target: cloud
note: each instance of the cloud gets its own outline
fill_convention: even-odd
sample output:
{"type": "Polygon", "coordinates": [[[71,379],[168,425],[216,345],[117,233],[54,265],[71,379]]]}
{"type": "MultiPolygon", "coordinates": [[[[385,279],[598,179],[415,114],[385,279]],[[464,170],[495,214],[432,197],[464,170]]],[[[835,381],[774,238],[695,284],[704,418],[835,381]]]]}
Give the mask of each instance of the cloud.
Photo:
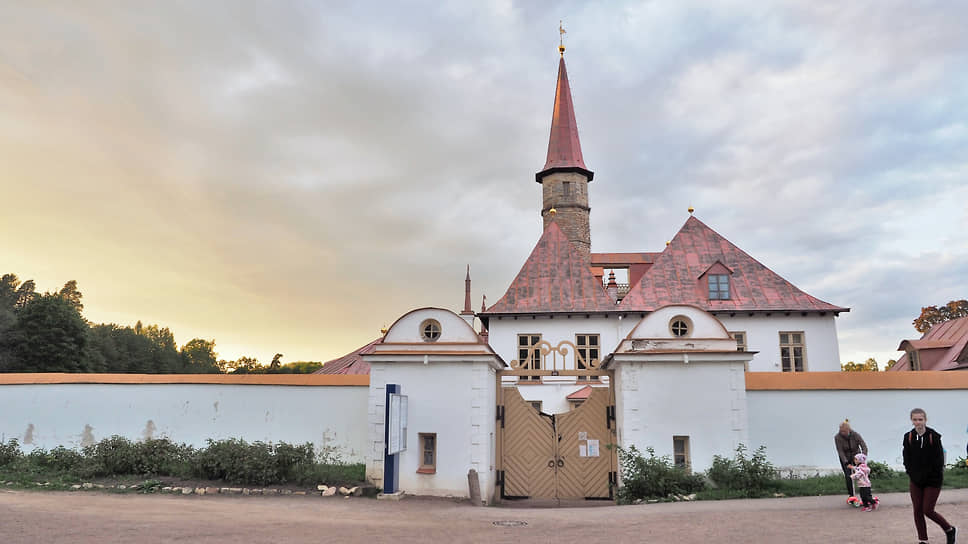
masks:
{"type": "Polygon", "coordinates": [[[591,189],[593,247],[599,251],[661,250],[694,205],[703,221],[812,295],[854,309],[839,321],[843,353],[876,352],[905,334],[912,308],[963,297],[956,282],[968,249],[958,233],[968,226],[964,182],[968,161],[968,42],[961,28],[967,8],[922,9],[898,2],[829,7],[810,2],[775,5],[735,2],[560,3],[554,6],[504,2],[319,6],[311,2],[87,6],[24,4],[8,7],[0,25],[0,177],[8,209],[0,217],[0,260],[22,277],[36,277],[45,289],[78,279],[89,319],[132,323],[137,319],[170,326],[181,343],[195,336],[215,338],[222,356],[287,354],[287,360],[334,358],[373,338],[378,328],[414,306],[461,306],[465,263],[473,268],[475,308],[483,291],[492,302],[499,298],[540,235],[540,191],[532,176],[544,162],[554,87],[558,19],[564,15],[569,69],[586,162],[597,173],[591,189]]]}

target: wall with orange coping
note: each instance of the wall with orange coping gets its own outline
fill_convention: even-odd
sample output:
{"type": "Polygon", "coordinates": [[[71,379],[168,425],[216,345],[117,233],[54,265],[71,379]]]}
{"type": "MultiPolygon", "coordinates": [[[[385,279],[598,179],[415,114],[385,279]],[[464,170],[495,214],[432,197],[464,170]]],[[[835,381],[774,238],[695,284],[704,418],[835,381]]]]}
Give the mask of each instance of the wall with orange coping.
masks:
{"type": "Polygon", "coordinates": [[[164,437],[198,447],[205,445],[208,439],[241,438],[248,441],[313,443],[317,451],[326,451],[348,462],[362,462],[366,441],[368,376],[300,375],[154,375],[129,374],[0,374],[0,441],[17,438],[25,450],[58,446],[79,447],[117,434],[133,440],[164,437]]]}
{"type": "Polygon", "coordinates": [[[949,461],[965,456],[968,439],[968,372],[925,372],[826,372],[791,374],[790,373],[746,373],[747,408],[751,449],[765,444],[769,459],[776,465],[799,474],[839,470],[833,440],[841,420],[849,419],[853,427],[866,441],[871,459],[902,467],[901,448],[902,435],[910,428],[909,413],[912,408],[919,407],[927,410],[929,426],[942,433],[949,461]]]}

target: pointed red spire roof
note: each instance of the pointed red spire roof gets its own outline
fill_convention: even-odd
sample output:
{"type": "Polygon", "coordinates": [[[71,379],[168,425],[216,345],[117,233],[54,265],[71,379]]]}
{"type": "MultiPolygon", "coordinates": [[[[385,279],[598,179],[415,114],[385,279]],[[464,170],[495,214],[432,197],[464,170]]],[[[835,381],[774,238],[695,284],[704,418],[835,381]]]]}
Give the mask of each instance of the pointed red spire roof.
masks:
{"type": "Polygon", "coordinates": [[[469,263],[467,266],[467,272],[465,280],[465,296],[464,307],[460,315],[473,315],[473,311],[471,308],[471,280],[469,274],[469,263]]]}
{"type": "Polygon", "coordinates": [[[551,173],[559,171],[577,171],[585,175],[591,181],[594,175],[584,164],[579,138],[577,125],[563,53],[559,63],[558,77],[546,164],[541,172],[536,175],[536,180],[540,183],[543,177],[551,173]]]}
{"type": "Polygon", "coordinates": [[[595,279],[590,269],[556,222],[552,221],[545,230],[526,262],[501,299],[485,311],[486,314],[509,313],[582,312],[614,311],[616,307],[605,292],[600,282],[595,279]]]}
{"type": "Polygon", "coordinates": [[[709,311],[755,311],[772,310],[845,312],[850,309],[829,304],[802,291],[733,244],[692,215],[686,222],[649,269],[622,300],[617,309],[629,311],[651,311],[668,304],[692,304],[709,311]],[[709,300],[708,287],[701,282],[703,275],[718,263],[716,268],[729,275],[729,300],[709,300]]]}

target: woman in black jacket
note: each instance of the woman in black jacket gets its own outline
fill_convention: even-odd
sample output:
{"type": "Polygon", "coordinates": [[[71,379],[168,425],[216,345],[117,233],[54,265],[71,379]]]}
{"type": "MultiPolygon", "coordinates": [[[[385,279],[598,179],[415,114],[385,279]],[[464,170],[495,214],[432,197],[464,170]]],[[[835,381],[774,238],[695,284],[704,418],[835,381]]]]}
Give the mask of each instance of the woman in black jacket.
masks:
{"type": "Polygon", "coordinates": [[[909,487],[918,539],[924,544],[928,541],[925,516],[935,522],[944,530],[946,537],[946,544],[954,544],[956,529],[947,522],[944,517],[935,511],[935,506],[938,499],[943,481],[944,461],[944,452],[941,441],[941,435],[933,429],[926,427],[926,414],[923,409],[915,408],[909,414],[914,428],[903,436],[902,447],[904,466],[910,481],[909,487]]]}

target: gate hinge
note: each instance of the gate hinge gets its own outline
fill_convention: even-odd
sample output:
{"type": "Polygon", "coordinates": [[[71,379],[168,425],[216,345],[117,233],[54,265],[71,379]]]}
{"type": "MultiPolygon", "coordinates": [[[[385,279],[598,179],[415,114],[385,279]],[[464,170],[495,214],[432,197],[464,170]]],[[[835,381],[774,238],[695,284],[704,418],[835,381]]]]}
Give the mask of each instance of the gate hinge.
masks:
{"type": "Polygon", "coordinates": [[[501,498],[506,498],[505,491],[505,473],[502,469],[496,472],[496,484],[500,489],[500,494],[501,498]]]}
{"type": "Polygon", "coordinates": [[[607,406],[606,415],[606,424],[608,429],[613,429],[612,424],[615,420],[616,414],[615,405],[611,405],[607,406]]]}
{"type": "Polygon", "coordinates": [[[617,472],[612,471],[608,473],[609,485],[609,499],[614,499],[614,491],[618,484],[617,479],[617,472]]]}
{"type": "Polygon", "coordinates": [[[501,428],[503,429],[505,425],[505,406],[497,406],[496,415],[496,421],[501,421],[501,428]]]}

